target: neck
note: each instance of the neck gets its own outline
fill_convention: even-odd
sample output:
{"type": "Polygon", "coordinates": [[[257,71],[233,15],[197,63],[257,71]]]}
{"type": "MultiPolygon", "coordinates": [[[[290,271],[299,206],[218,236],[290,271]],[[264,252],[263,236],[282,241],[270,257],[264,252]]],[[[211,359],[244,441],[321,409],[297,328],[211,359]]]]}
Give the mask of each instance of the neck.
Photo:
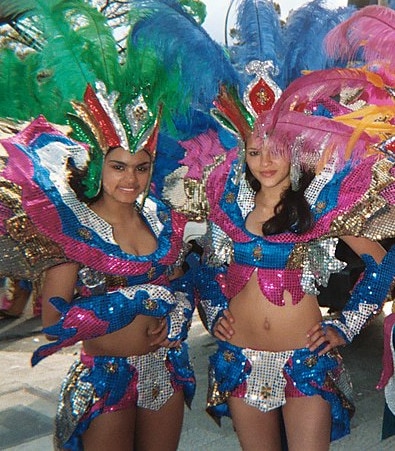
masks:
{"type": "Polygon", "coordinates": [[[274,195],[269,195],[269,193],[265,193],[261,191],[260,191],[256,193],[255,200],[255,204],[257,207],[274,209],[281,199],[281,196],[274,195]]]}
{"type": "Polygon", "coordinates": [[[289,187],[289,183],[287,182],[271,187],[266,187],[262,188],[256,193],[255,198],[255,205],[265,208],[274,208],[281,200],[283,194],[289,187]]]}
{"type": "Polygon", "coordinates": [[[132,204],[122,203],[115,203],[107,202],[102,198],[90,206],[93,211],[103,219],[110,224],[113,224],[125,221],[130,221],[139,216],[138,212],[136,210],[132,204]]]}

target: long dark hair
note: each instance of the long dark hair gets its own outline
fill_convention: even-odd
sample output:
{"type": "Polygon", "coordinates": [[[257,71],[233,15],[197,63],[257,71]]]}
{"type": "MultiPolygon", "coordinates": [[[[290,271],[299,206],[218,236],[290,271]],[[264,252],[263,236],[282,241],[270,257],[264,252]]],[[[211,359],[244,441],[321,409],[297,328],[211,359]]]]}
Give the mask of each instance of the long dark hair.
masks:
{"type": "Polygon", "coordinates": [[[78,199],[88,205],[96,200],[101,197],[102,192],[102,188],[100,188],[100,192],[92,199],[85,195],[86,186],[81,182],[86,179],[88,169],[87,167],[83,169],[79,169],[75,166],[73,161],[70,158],[67,163],[67,167],[69,174],[68,181],[70,186],[75,193],[78,199]]]}
{"type": "MultiPolygon", "coordinates": [[[[279,202],[274,209],[274,216],[267,221],[262,226],[262,231],[263,235],[272,235],[287,232],[293,232],[299,234],[307,232],[313,226],[313,217],[308,203],[304,196],[305,190],[314,177],[314,173],[310,171],[302,171],[298,191],[292,191],[291,186],[284,191],[279,202]]],[[[253,190],[257,193],[261,188],[261,184],[253,175],[247,164],[246,166],[246,179],[253,190]]]]}

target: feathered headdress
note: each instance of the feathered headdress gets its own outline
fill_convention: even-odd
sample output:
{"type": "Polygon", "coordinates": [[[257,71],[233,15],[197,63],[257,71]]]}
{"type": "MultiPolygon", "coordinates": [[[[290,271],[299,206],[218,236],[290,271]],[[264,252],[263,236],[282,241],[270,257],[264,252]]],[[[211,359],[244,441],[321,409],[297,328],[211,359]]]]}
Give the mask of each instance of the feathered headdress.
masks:
{"type": "Polygon", "coordinates": [[[143,96],[140,95],[133,99],[131,103],[124,104],[117,93],[108,94],[105,85],[101,82],[97,82],[94,90],[90,84],[86,89],[83,102],[71,101],[77,115],[69,115],[69,122],[77,139],[90,145],[91,154],[87,177],[83,182],[87,189],[84,194],[89,198],[96,196],[100,188],[101,171],[104,157],[109,149],[120,147],[133,153],[143,149],[148,152],[153,160],[155,156],[160,122],[160,111],[155,115],[148,108],[143,96]]]}
{"type": "Polygon", "coordinates": [[[241,88],[242,92],[251,80],[251,76],[244,72],[245,67],[253,60],[265,61],[270,60],[276,68],[276,73],[272,74],[273,79],[280,88],[284,89],[305,70],[318,70],[333,67],[335,62],[325,52],[323,41],[327,32],[346,19],[355,11],[355,7],[329,8],[325,7],[325,0],[314,0],[292,10],[286,21],[281,20],[279,7],[271,0],[232,0],[227,16],[237,16],[233,27],[228,26],[227,33],[229,37],[229,51],[234,65],[240,73],[242,82],[241,88]]]}
{"type": "Polygon", "coordinates": [[[281,87],[286,87],[293,80],[301,75],[304,70],[323,69],[333,64],[333,60],[328,58],[324,51],[323,40],[326,33],[353,12],[356,8],[339,8],[335,10],[326,8],[323,0],[315,0],[293,11],[285,24],[281,24],[280,13],[271,0],[232,0],[229,12],[234,9],[237,16],[235,28],[232,29],[233,43],[229,48],[233,63],[240,72],[244,91],[241,103],[236,88],[223,88],[214,103],[216,107],[211,113],[228,129],[239,134],[244,141],[251,131],[256,117],[272,109],[281,94],[281,87]]]}
{"type": "Polygon", "coordinates": [[[257,117],[272,108],[282,92],[270,76],[275,70],[271,61],[251,61],[246,69],[249,73],[253,73],[256,75],[254,80],[248,85],[243,97],[243,101],[240,99],[236,88],[232,87],[222,86],[219,94],[213,102],[216,108],[211,110],[212,115],[226,128],[231,132],[239,136],[245,141],[253,129],[254,123],[257,117]]]}
{"type": "MultiPolygon", "coordinates": [[[[0,78],[0,87],[3,93],[11,92],[12,96],[3,95],[0,101],[0,115],[22,120],[28,120],[42,113],[50,122],[71,124],[74,138],[90,145],[91,152],[88,172],[86,196],[91,197],[96,195],[104,153],[111,147],[121,146],[133,153],[143,147],[154,155],[158,138],[159,120],[163,108],[164,124],[169,131],[176,133],[176,118],[183,115],[198,96],[198,85],[185,79],[188,58],[183,58],[184,66],[182,74],[174,64],[174,53],[182,39],[176,32],[169,42],[170,30],[174,32],[174,25],[183,19],[184,31],[195,38],[195,44],[202,30],[177,2],[137,1],[130,7],[133,29],[129,36],[127,48],[121,59],[117,51],[117,43],[105,17],[96,9],[82,0],[51,0],[47,2],[39,0],[28,2],[2,2],[0,10],[10,23],[22,25],[28,32],[28,49],[23,59],[6,49],[0,53],[3,69],[0,78]],[[163,49],[158,49],[158,42],[162,43],[163,49]],[[162,25],[156,28],[158,19],[162,25]],[[196,86],[195,92],[188,86],[196,86]]],[[[207,53],[200,55],[209,68],[207,53]]],[[[210,71],[212,78],[220,65],[218,61],[217,68],[210,71]]],[[[191,79],[196,80],[197,73],[191,73],[191,79]]],[[[210,78],[211,90],[216,85],[210,78]]],[[[206,52],[214,50],[212,45],[206,52]]],[[[222,69],[222,76],[228,70],[222,69]]],[[[221,56],[218,45],[217,55],[221,56]]],[[[203,50],[203,37],[200,41],[203,50]]]]}
{"type": "MultiPolygon", "coordinates": [[[[275,96],[275,101],[267,103],[267,107],[258,111],[258,117],[246,114],[246,102],[248,95],[244,97],[244,106],[237,97],[235,90],[224,90],[214,103],[221,114],[216,113],[216,117],[225,116],[229,123],[222,117],[222,123],[229,128],[236,129],[244,141],[256,119],[255,127],[257,131],[275,151],[283,154],[293,160],[293,152],[297,152],[302,164],[310,169],[319,169],[336,153],[336,163],[339,168],[351,157],[357,160],[370,151],[387,136],[394,133],[394,91],[388,87],[389,74],[361,69],[325,69],[327,65],[334,64],[334,59],[340,57],[342,52],[333,52],[328,59],[323,52],[324,31],[336,26],[332,33],[334,42],[342,42],[341,33],[347,34],[345,30],[354,24],[358,25],[364,15],[362,11],[357,13],[344,23],[339,25],[340,20],[349,17],[354,8],[338,9],[335,13],[325,9],[321,0],[316,0],[292,13],[284,29],[284,36],[280,43],[287,42],[293,52],[302,48],[301,44],[291,39],[295,24],[304,22],[302,35],[314,36],[313,43],[314,51],[324,70],[317,70],[300,77],[302,69],[313,69],[305,52],[298,64],[289,56],[284,64],[292,67],[292,73],[285,78],[295,78],[280,96],[275,96]],[[321,17],[331,17],[331,21],[316,32],[322,22],[321,17]],[[293,71],[298,68],[299,74],[293,71]],[[306,66],[300,65],[302,60],[306,66]]],[[[265,2],[244,0],[241,4],[240,12],[245,19],[247,9],[256,16],[265,2]]],[[[383,8],[365,8],[369,18],[374,15],[377,22],[384,16],[383,8]]],[[[381,29],[388,39],[390,25],[387,20],[381,29]]],[[[366,34],[371,27],[364,26],[364,31],[358,28],[359,37],[367,38],[366,34]]],[[[237,54],[241,55],[243,46],[251,47],[248,42],[241,41],[237,54]]],[[[266,49],[276,57],[269,38],[266,49]]],[[[255,48],[257,52],[264,46],[260,37],[255,48]]],[[[266,13],[274,14],[271,8],[267,5],[266,13]]],[[[373,49],[374,37],[372,44],[366,44],[368,49],[373,49]]],[[[259,36],[263,35],[269,30],[262,30],[259,36]]],[[[249,84],[247,92],[254,92],[249,84]]],[[[285,70],[285,66],[281,66],[280,71],[285,70]]],[[[239,26],[245,22],[239,20],[239,26]]],[[[366,55],[373,55],[372,51],[366,55]]]]}
{"type": "Polygon", "coordinates": [[[330,32],[328,34],[325,40],[326,49],[330,56],[346,59],[348,61],[353,61],[357,60],[361,63],[373,64],[378,63],[382,65],[388,64],[393,66],[395,62],[395,57],[393,49],[393,45],[395,37],[395,12],[391,8],[380,6],[373,5],[362,8],[330,32]]]}
{"type": "Polygon", "coordinates": [[[143,84],[145,78],[155,78],[160,81],[152,89],[159,89],[163,106],[163,118],[165,130],[171,135],[184,139],[194,135],[199,122],[196,118],[196,112],[208,113],[221,83],[237,85],[240,78],[224,48],[212,39],[201,25],[182,8],[181,2],[174,0],[136,0],[131,3],[130,15],[132,30],[128,43],[133,52],[133,58],[129,58],[125,66],[125,71],[130,74],[135,74],[139,79],[137,84],[143,84]]]}
{"type": "Polygon", "coordinates": [[[335,155],[337,169],[341,168],[348,159],[358,160],[374,150],[374,146],[378,144],[386,137],[395,133],[395,99],[387,89],[383,79],[377,74],[361,69],[330,69],[308,73],[296,80],[285,90],[273,109],[266,114],[260,116],[256,126],[271,148],[291,158],[296,148],[302,166],[318,171],[335,155]]]}

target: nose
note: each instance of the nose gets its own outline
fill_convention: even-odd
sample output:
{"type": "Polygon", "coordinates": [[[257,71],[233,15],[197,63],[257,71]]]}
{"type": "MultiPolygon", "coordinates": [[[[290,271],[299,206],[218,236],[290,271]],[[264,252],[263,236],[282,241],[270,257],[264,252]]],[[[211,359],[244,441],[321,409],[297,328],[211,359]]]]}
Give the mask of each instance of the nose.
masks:
{"type": "Polygon", "coordinates": [[[132,168],[126,172],[126,179],[129,185],[133,186],[138,184],[138,178],[136,172],[132,168]]]}
{"type": "Polygon", "coordinates": [[[262,166],[267,166],[271,164],[272,162],[272,156],[270,150],[266,149],[264,149],[261,151],[260,158],[260,162],[262,166]]]}

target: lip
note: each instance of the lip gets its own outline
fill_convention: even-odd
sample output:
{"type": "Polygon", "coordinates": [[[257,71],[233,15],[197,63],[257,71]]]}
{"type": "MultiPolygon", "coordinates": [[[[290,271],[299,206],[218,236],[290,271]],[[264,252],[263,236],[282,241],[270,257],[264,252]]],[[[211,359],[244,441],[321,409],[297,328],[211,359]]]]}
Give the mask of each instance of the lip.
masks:
{"type": "Polygon", "coordinates": [[[119,190],[126,192],[131,193],[135,192],[136,190],[137,189],[133,188],[120,187],[119,190]]]}
{"type": "Polygon", "coordinates": [[[260,175],[263,177],[268,178],[273,177],[276,173],[278,171],[272,170],[270,171],[260,171],[260,175]]]}

